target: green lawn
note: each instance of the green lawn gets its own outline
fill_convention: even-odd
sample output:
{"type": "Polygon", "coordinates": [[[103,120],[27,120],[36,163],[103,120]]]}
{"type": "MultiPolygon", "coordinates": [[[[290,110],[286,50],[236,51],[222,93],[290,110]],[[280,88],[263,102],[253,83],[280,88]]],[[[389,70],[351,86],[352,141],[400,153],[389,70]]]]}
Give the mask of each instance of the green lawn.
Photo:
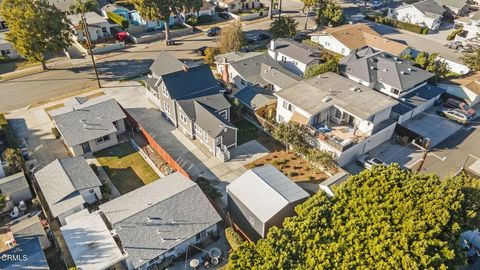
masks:
{"type": "Polygon", "coordinates": [[[160,178],[146,162],[139,153],[135,151],[129,143],[123,143],[118,145],[101,151],[94,154],[100,164],[109,176],[110,178],[121,194],[124,194],[154,181],[160,178]]]}
{"type": "Polygon", "coordinates": [[[243,119],[238,120],[232,123],[238,128],[237,139],[237,145],[240,145],[249,141],[257,138],[257,134],[259,130],[257,127],[248,121],[242,118],[243,119]]]}

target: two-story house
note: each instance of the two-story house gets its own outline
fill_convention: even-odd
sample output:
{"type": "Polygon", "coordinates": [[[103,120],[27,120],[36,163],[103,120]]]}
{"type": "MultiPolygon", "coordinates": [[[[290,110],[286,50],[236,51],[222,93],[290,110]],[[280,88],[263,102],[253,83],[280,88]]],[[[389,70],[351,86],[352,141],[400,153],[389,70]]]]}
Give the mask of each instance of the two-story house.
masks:
{"type": "Polygon", "coordinates": [[[160,108],[166,118],[187,137],[198,141],[213,155],[222,160],[228,160],[230,156],[230,150],[237,146],[237,128],[230,121],[230,104],[224,96],[225,91],[214,77],[209,66],[203,64],[189,67],[165,52],[161,52],[150,68],[153,75],[145,80],[147,98],[160,108]]]}
{"type": "MultiPolygon", "coordinates": [[[[118,25],[110,23],[106,18],[101,16],[95,12],[86,12],[85,15],[85,19],[88,26],[88,30],[90,37],[90,41],[94,42],[100,39],[111,36],[111,28],[118,25]]],[[[76,34],[76,38],[79,42],[83,42],[85,40],[84,33],[81,26],[81,18],[80,14],[73,14],[68,16],[68,18],[71,22],[74,28],[76,34]]]]}
{"type": "Polygon", "coordinates": [[[268,54],[274,59],[279,62],[282,66],[296,75],[303,76],[303,75],[307,68],[320,63],[320,50],[312,48],[295,41],[292,39],[282,38],[271,40],[268,50],[268,54]]]}
{"type": "Polygon", "coordinates": [[[117,135],[125,132],[125,121],[126,116],[119,104],[112,98],[105,95],[93,98],[77,97],[73,98],[62,107],[48,112],[55,126],[68,149],[73,156],[80,156],[89,153],[93,153],[118,144],[117,135]]]}
{"type": "Polygon", "coordinates": [[[434,75],[434,74],[414,66],[412,62],[382,51],[378,51],[370,47],[365,47],[341,59],[339,65],[340,74],[354,81],[392,97],[400,101],[400,105],[395,107],[394,110],[398,117],[400,122],[405,121],[431,107],[444,91],[428,82],[434,75]]]}
{"type": "Polygon", "coordinates": [[[328,72],[312,78],[301,81],[295,85],[274,93],[278,98],[276,114],[276,119],[279,123],[293,121],[306,126],[309,131],[310,144],[323,150],[331,153],[337,158],[339,165],[343,166],[358,156],[369,151],[387,140],[392,136],[395,126],[395,121],[389,119],[392,108],[398,102],[374,90],[334,73],[328,72]]]}
{"type": "Polygon", "coordinates": [[[427,27],[432,30],[436,30],[440,27],[441,21],[444,15],[445,9],[434,0],[425,0],[410,4],[402,5],[394,9],[390,9],[388,15],[390,17],[397,20],[409,23],[427,27]]]}

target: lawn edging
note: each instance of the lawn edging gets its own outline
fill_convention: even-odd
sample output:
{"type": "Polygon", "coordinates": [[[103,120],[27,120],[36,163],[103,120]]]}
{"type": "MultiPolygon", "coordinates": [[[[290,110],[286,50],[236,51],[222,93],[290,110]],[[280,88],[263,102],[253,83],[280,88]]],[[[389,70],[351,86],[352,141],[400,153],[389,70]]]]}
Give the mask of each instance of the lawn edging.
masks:
{"type": "Polygon", "coordinates": [[[159,170],[155,164],[150,158],[144,151],[142,148],[141,149],[131,137],[129,140],[129,141],[132,146],[142,157],[147,163],[157,174],[161,178],[166,176],[159,170]]]}

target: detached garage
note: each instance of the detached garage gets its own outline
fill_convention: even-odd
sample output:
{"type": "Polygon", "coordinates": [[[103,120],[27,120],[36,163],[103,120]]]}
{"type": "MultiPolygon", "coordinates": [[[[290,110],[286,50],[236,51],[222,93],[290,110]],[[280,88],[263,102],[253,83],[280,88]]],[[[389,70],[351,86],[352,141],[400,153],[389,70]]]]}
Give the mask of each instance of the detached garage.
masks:
{"type": "Polygon", "coordinates": [[[295,215],[294,207],[309,198],[309,194],[293,182],[274,167],[270,165],[259,167],[247,171],[226,187],[228,198],[228,210],[231,217],[235,224],[252,240],[257,240],[266,236],[269,228],[273,226],[281,226],[285,218],[295,215]]]}
{"type": "Polygon", "coordinates": [[[32,199],[32,194],[28,183],[23,172],[18,173],[14,174],[1,179],[0,180],[0,193],[5,196],[7,196],[17,205],[20,201],[24,201],[32,199]]]}

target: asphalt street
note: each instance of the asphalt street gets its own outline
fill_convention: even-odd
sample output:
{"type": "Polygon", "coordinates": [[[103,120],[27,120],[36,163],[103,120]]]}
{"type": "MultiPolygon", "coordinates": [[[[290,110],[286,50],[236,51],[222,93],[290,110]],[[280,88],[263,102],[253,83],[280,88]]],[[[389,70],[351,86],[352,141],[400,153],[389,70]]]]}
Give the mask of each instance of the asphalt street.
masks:
{"type": "MultiPolygon", "coordinates": [[[[6,81],[0,83],[0,111],[4,112],[24,107],[36,102],[61,96],[87,88],[96,86],[95,76],[91,63],[88,58],[71,60],[66,63],[55,66],[53,70],[6,81]]],[[[100,78],[103,83],[120,80],[126,77],[146,71],[160,51],[170,51],[176,58],[184,60],[193,60],[201,58],[192,51],[203,46],[214,46],[213,40],[202,33],[197,35],[186,36],[177,39],[177,45],[171,46],[165,46],[162,41],[146,44],[133,45],[123,50],[96,56],[100,78]]],[[[283,7],[285,14],[293,17],[299,22],[298,29],[303,29],[306,17],[300,11],[303,5],[298,1],[285,1],[283,7]]],[[[267,19],[244,23],[243,29],[248,36],[268,29],[271,22],[267,19]]],[[[310,18],[309,23],[310,28],[316,27],[310,18]]]]}

